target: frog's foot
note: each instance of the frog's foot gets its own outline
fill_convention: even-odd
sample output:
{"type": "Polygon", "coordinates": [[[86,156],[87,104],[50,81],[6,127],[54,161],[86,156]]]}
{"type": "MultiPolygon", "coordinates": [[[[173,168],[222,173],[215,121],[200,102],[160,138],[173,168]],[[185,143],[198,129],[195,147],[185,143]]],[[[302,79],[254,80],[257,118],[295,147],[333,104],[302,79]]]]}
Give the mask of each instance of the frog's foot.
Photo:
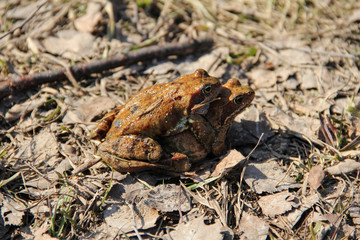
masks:
{"type": "Polygon", "coordinates": [[[108,153],[103,153],[102,155],[103,161],[119,172],[128,172],[133,173],[147,170],[165,173],[179,173],[184,172],[189,170],[191,166],[190,162],[186,155],[179,153],[175,153],[171,158],[162,160],[155,163],[138,160],[130,160],[121,158],[111,155],[108,153]]]}
{"type": "Polygon", "coordinates": [[[155,162],[160,160],[162,156],[162,148],[158,142],[151,138],[143,136],[137,135],[125,135],[107,139],[107,140],[100,144],[98,152],[101,157],[106,158],[110,156],[114,156],[116,162],[116,157],[123,159],[133,159],[146,161],[155,162]]]}
{"type": "Polygon", "coordinates": [[[159,171],[161,170],[165,170],[166,166],[161,164],[156,163],[152,163],[138,160],[130,160],[117,157],[113,155],[107,154],[109,153],[104,153],[102,157],[104,162],[105,162],[110,166],[117,171],[122,172],[130,172],[130,173],[143,171],[148,170],[155,170],[159,171]]]}
{"type": "Polygon", "coordinates": [[[189,158],[184,154],[176,152],[177,153],[172,153],[172,157],[167,159],[162,160],[158,162],[162,167],[168,171],[176,172],[179,173],[188,171],[190,169],[191,165],[189,158]]]}

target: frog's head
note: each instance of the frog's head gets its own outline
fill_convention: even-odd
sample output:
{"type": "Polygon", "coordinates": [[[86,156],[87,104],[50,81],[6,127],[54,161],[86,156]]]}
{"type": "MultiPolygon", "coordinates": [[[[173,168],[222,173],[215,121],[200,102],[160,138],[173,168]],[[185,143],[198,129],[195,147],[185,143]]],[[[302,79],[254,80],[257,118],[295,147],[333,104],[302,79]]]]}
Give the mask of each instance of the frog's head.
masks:
{"type": "Polygon", "coordinates": [[[211,112],[209,112],[208,118],[213,124],[217,124],[222,125],[231,124],[235,117],[243,111],[249,106],[254,98],[255,94],[254,90],[247,86],[242,85],[238,79],[233,78],[229,80],[223,85],[219,94],[220,100],[214,101],[211,105],[211,112]]]}
{"type": "Polygon", "coordinates": [[[237,79],[231,78],[233,79],[229,79],[227,83],[223,85],[223,87],[229,89],[231,94],[227,97],[228,101],[227,102],[224,106],[223,108],[222,119],[222,123],[224,124],[228,124],[232,122],[238,114],[239,114],[243,111],[250,105],[253,100],[255,96],[255,91],[249,87],[247,86],[241,85],[240,81],[237,79]]]}
{"type": "Polygon", "coordinates": [[[221,89],[221,84],[218,78],[213,77],[208,74],[205,70],[201,69],[197,69],[193,74],[186,75],[176,80],[176,81],[184,83],[184,86],[189,96],[189,104],[188,109],[191,114],[201,114],[203,115],[207,113],[211,102],[215,100],[219,94],[221,89]]]}

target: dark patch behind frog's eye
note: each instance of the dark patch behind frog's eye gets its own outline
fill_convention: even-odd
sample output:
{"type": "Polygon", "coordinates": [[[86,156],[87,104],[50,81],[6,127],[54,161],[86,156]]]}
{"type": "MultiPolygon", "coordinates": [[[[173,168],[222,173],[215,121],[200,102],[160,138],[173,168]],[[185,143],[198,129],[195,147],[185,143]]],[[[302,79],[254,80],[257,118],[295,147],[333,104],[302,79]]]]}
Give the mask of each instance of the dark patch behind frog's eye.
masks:
{"type": "Polygon", "coordinates": [[[210,93],[212,88],[211,84],[206,84],[208,85],[203,86],[201,90],[203,94],[209,94],[210,93]]]}
{"type": "Polygon", "coordinates": [[[234,103],[239,105],[240,104],[242,103],[244,97],[242,96],[244,95],[237,95],[234,99],[233,101],[234,103]]]}

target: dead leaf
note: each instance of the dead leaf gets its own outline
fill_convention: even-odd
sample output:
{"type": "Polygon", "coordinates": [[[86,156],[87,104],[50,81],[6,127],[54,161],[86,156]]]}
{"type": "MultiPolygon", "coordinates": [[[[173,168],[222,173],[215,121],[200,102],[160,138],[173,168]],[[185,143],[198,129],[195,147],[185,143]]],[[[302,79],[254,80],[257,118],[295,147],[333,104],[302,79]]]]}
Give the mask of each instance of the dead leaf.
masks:
{"type": "Polygon", "coordinates": [[[308,209],[313,207],[315,203],[319,202],[319,197],[315,192],[314,194],[302,199],[301,198],[301,203],[299,204],[299,208],[294,208],[290,211],[281,216],[286,221],[277,221],[280,227],[281,225],[283,229],[288,229],[289,225],[291,228],[296,225],[301,218],[303,213],[307,211],[308,209]],[[286,224],[283,223],[287,222],[286,223],[286,224]]]}
{"type": "Polygon", "coordinates": [[[249,78],[253,80],[254,84],[257,88],[269,88],[275,85],[277,81],[277,77],[275,72],[270,70],[266,70],[261,68],[255,68],[246,74],[249,78]]]}
{"type": "MultiPolygon", "coordinates": [[[[280,54],[283,59],[286,59],[288,64],[294,65],[313,64],[313,62],[309,53],[301,51],[290,49],[280,50],[280,54]]],[[[306,49],[312,50],[308,47],[306,49]]]]}
{"type": "Polygon", "coordinates": [[[265,141],[271,137],[275,135],[274,131],[271,127],[271,125],[265,114],[261,108],[256,107],[252,105],[246,110],[235,118],[235,120],[230,129],[228,134],[228,138],[230,141],[232,146],[239,146],[243,145],[247,146],[251,145],[255,146],[262,134],[262,141],[265,141]]]}
{"type": "Polygon", "coordinates": [[[294,78],[290,78],[284,82],[283,85],[285,89],[289,90],[293,90],[297,89],[298,85],[299,85],[298,81],[294,78]]]}
{"type": "Polygon", "coordinates": [[[25,208],[23,204],[21,204],[17,201],[0,193],[0,197],[2,200],[1,213],[1,217],[4,221],[4,225],[12,225],[19,226],[23,224],[23,221],[24,211],[17,211],[25,208]]]}
{"type": "Polygon", "coordinates": [[[183,191],[182,187],[174,184],[163,184],[157,186],[149,191],[145,196],[143,201],[147,205],[152,208],[154,208],[160,211],[165,212],[180,211],[187,212],[191,210],[192,206],[190,199],[190,197],[187,192],[183,191]]]}
{"type": "Polygon", "coordinates": [[[306,69],[304,70],[298,74],[300,76],[301,88],[302,89],[317,89],[318,86],[317,79],[312,69],[306,69]]]}
{"type": "Polygon", "coordinates": [[[288,67],[277,67],[274,71],[276,72],[277,80],[277,82],[284,82],[290,78],[288,77],[296,74],[295,70],[288,67]]]}
{"type": "Polygon", "coordinates": [[[320,128],[320,124],[319,120],[312,117],[304,116],[299,116],[295,114],[288,114],[278,108],[265,108],[264,110],[271,121],[273,121],[284,130],[289,130],[299,134],[304,135],[312,139],[317,139],[316,131],[320,128]]]}
{"type": "Polygon", "coordinates": [[[87,231],[83,236],[79,236],[79,240],[89,240],[87,239],[96,240],[110,240],[117,239],[122,232],[120,231],[116,228],[110,226],[103,221],[100,226],[96,226],[95,228],[90,231],[87,231]]]}
{"type": "Polygon", "coordinates": [[[347,20],[347,24],[351,24],[352,22],[359,21],[360,19],[360,9],[354,9],[352,14],[350,15],[349,16],[347,20]]]}
{"type": "Polygon", "coordinates": [[[19,147],[14,157],[22,160],[26,160],[30,159],[35,160],[31,163],[34,165],[42,163],[46,158],[46,163],[51,166],[52,166],[59,161],[58,157],[58,146],[56,141],[53,136],[48,129],[44,129],[39,132],[35,137],[31,138],[23,138],[20,136],[16,136],[16,140],[19,141],[19,147]]]}
{"type": "Polygon", "coordinates": [[[163,75],[171,71],[175,71],[177,68],[176,64],[170,61],[166,61],[161,63],[160,63],[150,67],[146,70],[144,72],[145,74],[162,75],[163,75]]]}
{"type": "Polygon", "coordinates": [[[312,167],[309,173],[308,181],[310,186],[314,189],[316,190],[319,186],[321,186],[323,180],[325,176],[325,171],[324,171],[322,166],[321,165],[317,165],[317,166],[312,167]]]}
{"type": "Polygon", "coordinates": [[[9,109],[6,113],[5,115],[5,119],[9,122],[12,122],[18,120],[23,114],[24,116],[32,111],[37,107],[45,102],[48,96],[49,95],[44,94],[39,98],[34,99],[30,99],[27,101],[26,101],[23,103],[16,104],[9,109]]]}
{"type": "Polygon", "coordinates": [[[47,51],[53,54],[62,56],[72,60],[81,60],[83,57],[88,56],[92,53],[95,37],[88,33],[82,33],[77,31],[71,30],[63,30],[58,32],[55,36],[50,36],[46,38],[42,42],[47,51]]]}
{"type": "Polygon", "coordinates": [[[337,214],[330,214],[315,212],[315,211],[311,213],[311,216],[306,220],[309,222],[319,222],[317,221],[327,222],[331,224],[335,224],[337,221],[341,219],[339,215],[337,214]]]}
{"type": "Polygon", "coordinates": [[[218,219],[215,220],[215,223],[211,224],[204,224],[204,217],[199,217],[185,223],[183,222],[178,225],[175,230],[164,236],[165,240],[179,239],[204,240],[202,239],[213,240],[224,239],[225,233],[222,233],[222,225],[218,219]]]}
{"type": "Polygon", "coordinates": [[[271,161],[260,163],[252,163],[247,166],[245,171],[244,178],[245,181],[256,193],[260,194],[265,192],[270,193],[278,192],[282,190],[293,188],[297,188],[301,187],[301,184],[296,183],[293,179],[286,174],[286,170],[275,161],[271,159],[271,161]]]}
{"type": "Polygon", "coordinates": [[[326,171],[331,174],[334,175],[340,175],[349,173],[360,169],[360,162],[350,159],[345,159],[344,161],[339,163],[334,166],[333,166],[326,168],[326,171]]]}
{"type": "MultiPolygon", "coordinates": [[[[21,5],[15,8],[11,8],[6,11],[5,12],[6,18],[11,19],[25,19],[28,15],[36,10],[39,4],[38,2],[32,2],[34,3],[29,2],[31,3],[26,5],[21,5]]],[[[46,7],[46,4],[45,6],[42,7],[46,7]]],[[[44,8],[43,10],[45,10],[44,8]]]]}
{"type": "Polygon", "coordinates": [[[52,237],[48,234],[46,233],[49,231],[50,227],[49,222],[45,221],[40,227],[35,230],[34,235],[34,239],[39,240],[56,240],[57,238],[52,237]]]}
{"type": "Polygon", "coordinates": [[[263,240],[267,239],[268,234],[269,230],[269,224],[265,221],[255,216],[249,214],[245,212],[243,212],[241,218],[239,228],[240,235],[240,239],[253,240],[263,240]]]}
{"type": "Polygon", "coordinates": [[[73,102],[71,107],[67,112],[63,119],[64,124],[65,123],[84,122],[89,122],[95,117],[115,107],[115,103],[108,97],[85,97],[73,102]]]}
{"type": "Polygon", "coordinates": [[[139,230],[143,229],[147,229],[155,226],[155,224],[159,216],[158,211],[150,207],[145,204],[130,204],[126,205],[116,204],[111,204],[105,209],[103,213],[105,221],[109,226],[116,228],[125,233],[129,232],[134,231],[135,228],[139,230]]]}
{"type": "Polygon", "coordinates": [[[228,55],[229,51],[229,47],[220,47],[213,50],[209,53],[205,54],[200,57],[195,59],[195,61],[186,61],[177,65],[177,69],[180,73],[181,75],[190,74],[194,72],[194,69],[198,68],[202,68],[208,71],[208,72],[211,76],[220,77],[225,73],[226,69],[220,67],[214,71],[212,69],[216,68],[218,66],[214,63],[216,63],[220,60],[221,63],[221,59],[225,59],[226,55],[228,55]]]}
{"type": "Polygon", "coordinates": [[[212,172],[211,177],[222,175],[222,176],[230,172],[233,168],[237,166],[241,163],[244,163],[246,159],[240,152],[234,149],[230,151],[229,154],[224,157],[216,166],[214,171],[212,172]]]}
{"type": "Polygon", "coordinates": [[[86,14],[83,16],[78,18],[74,21],[74,25],[78,31],[85,33],[92,33],[95,29],[96,25],[98,24],[102,17],[101,11],[101,5],[97,3],[93,2],[90,1],[87,5],[86,14]]]}
{"type": "Polygon", "coordinates": [[[278,215],[280,215],[289,211],[294,208],[298,207],[300,203],[300,201],[295,195],[295,194],[288,192],[290,191],[285,191],[283,192],[282,192],[266,196],[260,198],[258,202],[264,214],[270,217],[274,217],[278,215]]]}

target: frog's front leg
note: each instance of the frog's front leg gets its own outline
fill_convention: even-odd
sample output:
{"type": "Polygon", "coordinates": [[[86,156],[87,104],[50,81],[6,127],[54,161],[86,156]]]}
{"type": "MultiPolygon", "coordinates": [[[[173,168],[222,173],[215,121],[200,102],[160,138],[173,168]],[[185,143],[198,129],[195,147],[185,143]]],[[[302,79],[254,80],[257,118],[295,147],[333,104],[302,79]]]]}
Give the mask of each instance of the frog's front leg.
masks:
{"type": "Polygon", "coordinates": [[[215,139],[212,145],[212,153],[217,156],[219,156],[223,154],[226,149],[226,139],[229,127],[225,125],[226,126],[221,126],[217,131],[215,139]]]}
{"type": "Polygon", "coordinates": [[[212,126],[203,116],[199,115],[193,115],[188,119],[188,123],[190,131],[192,132],[197,141],[203,145],[207,152],[211,152],[211,147],[215,139],[215,135],[216,135],[214,128],[212,126]]]}

